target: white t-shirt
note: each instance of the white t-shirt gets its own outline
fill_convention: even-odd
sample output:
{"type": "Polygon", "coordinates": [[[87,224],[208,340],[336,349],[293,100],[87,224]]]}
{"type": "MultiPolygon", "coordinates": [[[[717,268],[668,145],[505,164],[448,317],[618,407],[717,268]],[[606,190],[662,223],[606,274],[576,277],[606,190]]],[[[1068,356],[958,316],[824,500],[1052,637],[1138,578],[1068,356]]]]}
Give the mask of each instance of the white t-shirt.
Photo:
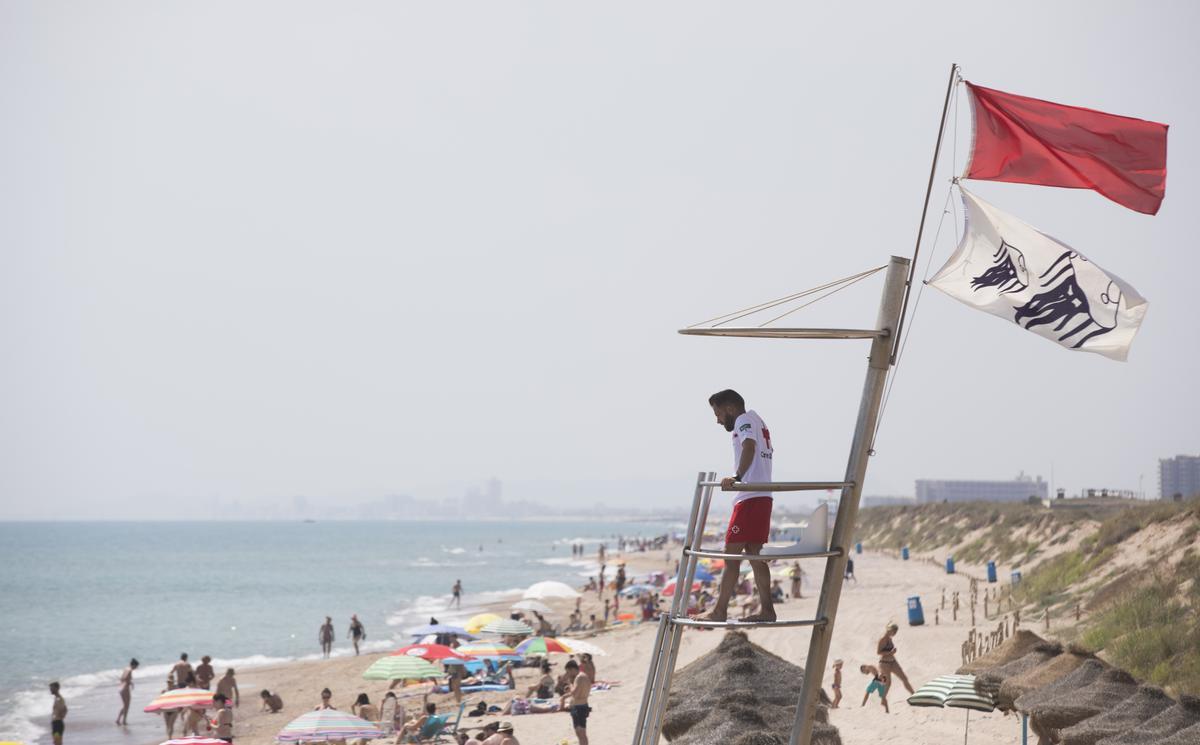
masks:
{"type": "MultiPolygon", "coordinates": [[[[742,475],[741,482],[760,483],[771,481],[773,452],[769,430],[759,415],[752,410],[747,410],[736,419],[732,435],[734,456],[734,475],[739,465],[744,440],[753,440],[756,444],[756,455],[748,471],[742,475]]],[[[753,498],[772,495],[767,492],[734,492],[734,504],[753,498]]]]}

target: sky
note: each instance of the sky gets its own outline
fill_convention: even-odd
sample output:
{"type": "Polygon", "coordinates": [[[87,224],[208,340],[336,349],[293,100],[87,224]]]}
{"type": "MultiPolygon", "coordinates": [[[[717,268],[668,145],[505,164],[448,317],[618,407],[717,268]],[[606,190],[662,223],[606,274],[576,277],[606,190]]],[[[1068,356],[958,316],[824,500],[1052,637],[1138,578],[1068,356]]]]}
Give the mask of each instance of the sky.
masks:
{"type": "MultiPolygon", "coordinates": [[[[675,332],[688,324],[911,255],[950,65],[987,87],[1171,124],[1166,199],[1155,217],[1129,211],[1093,192],[974,181],[972,192],[1066,242],[1133,285],[1151,304],[1127,363],[1066,350],[930,289],[922,295],[869,468],[865,494],[913,494],[914,478],[1009,478],[1024,470],[1072,493],[1091,486],[1156,491],[1158,458],[1200,451],[1200,396],[1196,395],[1200,203],[1200,55],[1192,37],[1200,19],[1195,3],[867,3],[565,3],[1,2],[0,10],[0,519],[185,518],[286,513],[297,495],[335,507],[394,493],[449,500],[495,476],[506,496],[565,507],[687,507],[696,471],[730,469],[733,455],[705,400],[718,389],[735,387],[771,426],[777,479],[841,479],[865,370],[865,342],[690,339],[675,332]]],[[[917,276],[929,276],[951,255],[962,215],[942,216],[951,177],[963,167],[971,129],[965,93],[952,111],[917,276]]],[[[882,274],[788,318],[793,325],[870,326],[875,320],[882,274]]]]}

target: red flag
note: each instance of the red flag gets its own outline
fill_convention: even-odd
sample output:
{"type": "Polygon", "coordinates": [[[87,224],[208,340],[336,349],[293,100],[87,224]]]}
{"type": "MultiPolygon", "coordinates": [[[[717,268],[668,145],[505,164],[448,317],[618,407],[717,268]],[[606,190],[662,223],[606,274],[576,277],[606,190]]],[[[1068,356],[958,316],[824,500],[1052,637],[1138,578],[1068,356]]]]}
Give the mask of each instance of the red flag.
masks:
{"type": "Polygon", "coordinates": [[[967,178],[1094,190],[1116,202],[1141,213],[1156,214],[1165,193],[1167,125],[1163,124],[1025,97],[969,84],[975,119],[975,133],[971,159],[966,172],[967,178]]]}

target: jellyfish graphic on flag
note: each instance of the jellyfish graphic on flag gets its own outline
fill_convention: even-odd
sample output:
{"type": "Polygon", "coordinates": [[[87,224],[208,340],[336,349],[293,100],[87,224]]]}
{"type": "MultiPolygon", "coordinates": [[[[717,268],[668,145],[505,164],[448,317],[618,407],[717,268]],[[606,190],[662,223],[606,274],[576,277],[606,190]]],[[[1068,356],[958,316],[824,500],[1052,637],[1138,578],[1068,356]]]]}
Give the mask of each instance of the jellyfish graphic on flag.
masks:
{"type": "Polygon", "coordinates": [[[1146,300],[1124,281],[1090,261],[1079,252],[960,188],[967,217],[963,237],[954,254],[929,282],[933,286],[965,304],[1009,320],[1026,329],[1070,349],[1097,353],[1116,360],[1125,360],[1131,344],[1149,306],[1146,300]]]}

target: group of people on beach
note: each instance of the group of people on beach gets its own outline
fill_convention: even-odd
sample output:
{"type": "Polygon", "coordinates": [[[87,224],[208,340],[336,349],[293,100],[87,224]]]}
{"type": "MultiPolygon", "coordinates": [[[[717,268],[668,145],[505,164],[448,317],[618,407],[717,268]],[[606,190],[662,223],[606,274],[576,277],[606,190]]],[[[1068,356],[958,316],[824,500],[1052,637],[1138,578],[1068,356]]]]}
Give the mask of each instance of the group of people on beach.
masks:
{"type": "MultiPolygon", "coordinates": [[[[336,638],[332,617],[326,616],[324,622],[319,629],[318,638],[324,658],[328,659],[331,655],[333,645],[336,638]]],[[[366,639],[365,627],[355,614],[352,614],[347,636],[352,642],[356,657],[360,653],[360,643],[366,639]]]]}
{"type": "MultiPolygon", "coordinates": [[[[870,677],[860,706],[865,706],[873,693],[878,693],[881,705],[885,712],[890,712],[887,697],[894,677],[898,678],[910,695],[915,692],[896,657],[897,648],[893,640],[899,629],[898,625],[889,623],[877,644],[876,653],[879,659],[877,665],[862,664],[859,668],[861,673],[870,677]]],[[[833,679],[831,686],[833,692],[831,708],[839,708],[842,698],[842,669],[845,661],[837,658],[832,665],[833,679]]]]}

